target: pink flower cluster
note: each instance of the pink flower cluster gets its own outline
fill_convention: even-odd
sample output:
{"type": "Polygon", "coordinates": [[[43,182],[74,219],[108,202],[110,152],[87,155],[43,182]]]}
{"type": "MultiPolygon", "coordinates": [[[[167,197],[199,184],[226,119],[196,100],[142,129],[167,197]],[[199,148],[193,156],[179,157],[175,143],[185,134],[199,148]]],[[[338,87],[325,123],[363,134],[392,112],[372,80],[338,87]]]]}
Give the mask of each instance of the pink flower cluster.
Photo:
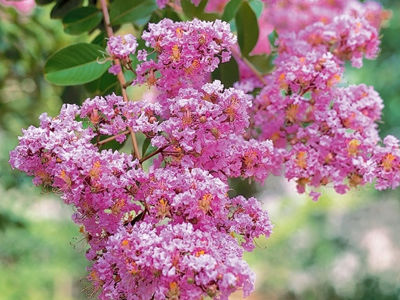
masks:
{"type": "Polygon", "coordinates": [[[245,296],[249,295],[254,287],[254,275],[249,269],[247,264],[239,258],[242,252],[235,239],[219,232],[206,232],[196,229],[190,224],[178,224],[155,228],[151,224],[142,223],[135,228],[123,228],[111,238],[105,254],[92,268],[91,275],[96,285],[102,288],[107,299],[118,299],[123,295],[128,299],[200,299],[206,295],[213,298],[228,299],[227,295],[231,294],[237,287],[241,287],[245,296]]]}
{"type": "MultiPolygon", "coordinates": [[[[239,59],[241,70],[247,72],[233,88],[225,89],[220,81],[209,82],[210,75],[221,62],[229,61],[236,39],[227,23],[217,20],[213,22],[200,21],[174,22],[166,18],[157,24],[149,24],[142,37],[149,49],[140,49],[136,55],[140,63],[134,71],[136,77],[133,84],[147,84],[158,90],[155,101],[125,102],[123,98],[115,95],[88,99],[81,105],[64,105],[56,118],[41,114],[39,127],[30,127],[24,131],[17,147],[10,154],[10,165],[34,177],[33,182],[61,193],[64,201],[75,207],[74,222],[79,223],[89,245],[86,255],[92,262],[89,278],[99,290],[101,299],[190,299],[206,297],[225,299],[237,289],[242,289],[245,297],[254,289],[254,275],[243,259],[243,252],[253,250],[255,238],[270,235],[272,227],[267,214],[255,198],[228,197],[228,179],[233,177],[252,178],[262,182],[271,174],[283,174],[287,179],[296,181],[299,193],[307,192],[316,201],[320,195],[318,187],[332,185],[337,192],[344,193],[350,188],[374,182],[377,189],[394,188],[400,184],[400,149],[398,140],[390,135],[381,141],[377,131],[383,105],[378,93],[366,85],[339,86],[346,61],[350,60],[355,67],[361,67],[363,58],[374,58],[379,47],[378,30],[386,16],[380,6],[372,3],[360,4],[353,1],[303,0],[266,0],[267,7],[261,16],[264,30],[263,39],[274,27],[280,34],[277,44],[271,46],[277,55],[273,72],[264,78],[265,84],[239,59]],[[155,150],[140,160],[127,153],[101,149],[108,139],[123,143],[131,130],[143,133],[155,150]],[[153,158],[149,169],[143,169],[142,162],[153,158]]],[[[121,59],[123,67],[132,68],[129,56],[136,53],[137,42],[132,34],[108,39],[107,51],[113,59],[121,59]]],[[[255,53],[269,53],[271,49],[262,44],[255,48],[255,53]]],[[[117,75],[121,71],[116,64],[111,71],[117,75]]],[[[169,1],[156,1],[161,8],[169,1]]]]}
{"type": "Polygon", "coordinates": [[[354,18],[365,18],[373,26],[378,29],[381,25],[390,15],[390,13],[382,9],[381,5],[373,1],[368,1],[365,3],[361,3],[357,0],[262,0],[266,3],[265,17],[275,28],[279,34],[293,32],[297,32],[312,24],[319,23],[328,24],[332,22],[335,17],[345,14],[350,15],[354,18]]]}
{"type": "Polygon", "coordinates": [[[107,48],[108,52],[112,57],[120,59],[126,59],[131,54],[135,54],[138,44],[135,37],[131,34],[127,34],[123,36],[114,36],[110,37],[107,43],[107,48]]]}
{"type": "Polygon", "coordinates": [[[107,44],[107,51],[111,58],[115,60],[121,60],[118,62],[114,62],[114,64],[109,68],[108,72],[114,75],[118,75],[122,70],[121,64],[129,66],[131,62],[130,55],[134,55],[138,46],[136,38],[131,34],[127,34],[123,36],[113,36],[108,39],[107,44]]]}
{"type": "MultiPolygon", "coordinates": [[[[400,181],[396,176],[388,177],[399,169],[397,162],[396,142],[389,136],[390,145],[381,146],[376,123],[380,118],[383,105],[379,95],[370,87],[363,85],[341,88],[337,86],[343,74],[344,61],[350,60],[354,66],[361,67],[363,57],[372,58],[377,55],[379,43],[377,27],[362,16],[374,5],[366,4],[367,8],[355,10],[354,6],[347,9],[348,13],[325,20],[325,24],[321,22],[305,25],[304,29],[289,33],[282,30],[277,46],[278,56],[275,61],[276,68],[266,79],[270,84],[264,87],[256,97],[253,109],[253,133],[262,141],[266,139],[272,140],[275,147],[280,148],[284,163],[284,173],[286,178],[297,181],[298,192],[304,192],[307,186],[312,187],[310,194],[316,201],[320,195],[314,188],[331,184],[338,193],[345,193],[349,188],[372,182],[378,177],[377,188],[397,187],[400,181]]],[[[270,9],[279,7],[284,2],[279,0],[271,5],[270,9]]],[[[295,1],[289,2],[292,5],[297,5],[295,1]]],[[[335,8],[345,9],[340,5],[335,8]]]]}
{"type": "Polygon", "coordinates": [[[198,88],[208,81],[208,77],[212,71],[214,71],[220,63],[229,61],[231,56],[231,52],[230,48],[236,43],[236,37],[231,33],[229,24],[218,20],[212,22],[202,21],[196,19],[188,22],[174,22],[168,19],[164,19],[157,24],[149,24],[148,29],[142,35],[143,40],[146,42],[146,46],[153,48],[157,55],[157,60],[147,60],[147,54],[146,50],[142,50],[138,58],[145,61],[136,68],[137,76],[135,83],[146,83],[150,85],[156,85],[158,89],[168,96],[175,96],[180,88],[189,87],[198,88]]]}
{"type": "Polygon", "coordinates": [[[209,296],[226,300],[231,293],[240,288],[247,297],[254,287],[254,275],[242,258],[244,250],[251,251],[254,247],[254,239],[262,235],[269,236],[272,229],[268,216],[256,199],[246,199],[241,196],[229,198],[226,172],[237,172],[229,176],[246,176],[265,177],[264,172],[270,172],[267,164],[272,164],[264,154],[273,155],[272,143],[247,141],[240,137],[248,125],[249,96],[236,89],[224,90],[219,82],[203,85],[201,90],[181,89],[177,97],[166,100],[170,118],[163,120],[160,115],[160,103],[126,102],[121,97],[114,95],[86,100],[81,107],[74,105],[63,105],[59,116],[52,118],[43,113],[39,128],[31,126],[24,131],[18,146],[10,154],[10,165],[34,176],[34,183],[60,192],[65,202],[75,207],[74,221],[81,225],[81,230],[90,246],[86,255],[93,263],[88,277],[101,290],[100,299],[140,299],[144,297],[157,299],[174,298],[190,299],[194,296],[209,296]],[[142,169],[138,160],[126,153],[108,150],[99,151],[104,135],[115,135],[118,142],[124,142],[127,126],[147,135],[161,151],[156,163],[146,172],[142,169]],[[233,148],[223,164],[214,158],[225,148],[233,148]],[[243,164],[235,171],[228,162],[238,163],[243,164]]]}
{"type": "Polygon", "coordinates": [[[181,89],[176,97],[167,100],[168,108],[168,119],[161,123],[158,128],[163,134],[153,138],[152,143],[159,148],[168,147],[165,156],[175,165],[180,165],[191,168],[196,166],[207,170],[219,177],[254,177],[261,181],[265,179],[275,168],[278,158],[270,141],[259,142],[255,140],[248,140],[244,139],[245,130],[249,125],[249,117],[246,111],[251,107],[250,97],[241,91],[232,88],[224,91],[223,86],[218,80],[209,84],[205,84],[200,90],[188,89],[181,89]]]}

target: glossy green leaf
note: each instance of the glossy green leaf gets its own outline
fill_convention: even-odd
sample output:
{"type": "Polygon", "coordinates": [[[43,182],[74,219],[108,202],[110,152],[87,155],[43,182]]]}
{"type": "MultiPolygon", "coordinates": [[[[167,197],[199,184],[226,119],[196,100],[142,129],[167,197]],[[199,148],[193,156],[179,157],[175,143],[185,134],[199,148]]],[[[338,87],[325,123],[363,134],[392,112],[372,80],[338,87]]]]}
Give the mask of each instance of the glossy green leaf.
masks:
{"type": "Polygon", "coordinates": [[[78,43],[62,49],[52,55],[45,64],[45,78],[50,82],[57,85],[76,85],[90,82],[100,77],[110,66],[110,62],[102,63],[98,63],[97,59],[101,56],[101,52],[105,50],[98,45],[83,43],[78,43]]]}
{"type": "MultiPolygon", "coordinates": [[[[114,140],[108,142],[101,145],[99,148],[100,152],[102,150],[108,150],[110,149],[114,151],[120,150],[125,144],[128,138],[126,138],[124,142],[120,143],[118,141],[114,140]]],[[[103,140],[109,137],[110,136],[102,135],[100,136],[100,140],[103,140]]],[[[92,143],[96,143],[97,142],[93,140],[92,143]]]]}
{"type": "Polygon", "coordinates": [[[222,21],[223,20],[228,22],[234,18],[243,0],[230,0],[225,7],[222,17],[222,21]]]}
{"type": "Polygon", "coordinates": [[[234,86],[232,85],[239,80],[239,68],[237,63],[233,56],[232,56],[230,60],[228,62],[220,64],[218,68],[212,74],[212,76],[213,80],[218,79],[223,83],[226,88],[234,86]]]}
{"type": "Polygon", "coordinates": [[[102,31],[90,42],[93,44],[94,44],[98,45],[104,49],[106,48],[107,42],[106,38],[106,33],[103,31],[102,31]]]}
{"type": "Polygon", "coordinates": [[[198,18],[202,20],[209,21],[213,21],[220,18],[220,15],[219,15],[215,13],[205,13],[205,12],[201,14],[198,18]]]}
{"type": "Polygon", "coordinates": [[[107,95],[113,93],[119,93],[120,91],[120,85],[118,80],[116,76],[107,72],[105,72],[101,77],[93,81],[86,84],[85,87],[92,95],[107,95]]]}
{"type": "Polygon", "coordinates": [[[241,6],[237,12],[235,19],[237,30],[238,38],[238,42],[243,56],[247,56],[255,46],[257,42],[259,33],[258,23],[256,15],[250,6],[247,2],[242,2],[241,6]]]}
{"type": "Polygon", "coordinates": [[[276,31],[277,30],[273,30],[268,36],[269,41],[271,46],[274,47],[277,39],[278,39],[278,35],[276,31]]]}
{"type": "Polygon", "coordinates": [[[184,13],[189,19],[196,17],[196,15],[200,14],[201,12],[198,8],[198,7],[193,4],[190,0],[181,0],[181,6],[184,13]]]}
{"type": "Polygon", "coordinates": [[[61,18],[65,16],[73,9],[81,6],[83,2],[83,0],[57,0],[55,5],[52,9],[50,13],[50,17],[54,19],[61,18]]]}
{"type": "Polygon", "coordinates": [[[214,13],[208,13],[204,12],[204,10],[208,2],[208,0],[202,0],[199,4],[198,6],[194,5],[190,0],[181,0],[181,3],[182,9],[186,17],[189,19],[197,18],[202,20],[211,21],[212,21],[221,17],[218,14],[214,13]]]}
{"type": "Polygon", "coordinates": [[[157,9],[157,6],[155,0],[116,0],[111,3],[110,10],[110,17],[112,25],[119,25],[125,23],[135,23],[139,21],[139,23],[143,23],[143,19],[149,19],[153,11],[157,9]]]}
{"type": "Polygon", "coordinates": [[[162,19],[166,18],[170,19],[174,21],[182,21],[181,17],[170,7],[168,6],[162,10],[157,11],[153,13],[149,21],[151,23],[157,23],[161,21],[162,19]]]}
{"type": "Polygon", "coordinates": [[[146,152],[150,145],[151,139],[147,138],[146,138],[143,143],[142,148],[142,155],[143,157],[146,153],[146,152]]]}
{"type": "Polygon", "coordinates": [[[275,56],[263,54],[261,55],[259,55],[249,56],[248,59],[257,70],[262,74],[267,74],[271,72],[274,67],[273,63],[274,57],[275,56]]]}
{"type": "Polygon", "coordinates": [[[71,10],[63,19],[64,31],[69,34],[81,34],[90,31],[96,27],[101,21],[103,16],[101,11],[96,8],[97,7],[91,6],[86,7],[82,7],[71,10]]]}

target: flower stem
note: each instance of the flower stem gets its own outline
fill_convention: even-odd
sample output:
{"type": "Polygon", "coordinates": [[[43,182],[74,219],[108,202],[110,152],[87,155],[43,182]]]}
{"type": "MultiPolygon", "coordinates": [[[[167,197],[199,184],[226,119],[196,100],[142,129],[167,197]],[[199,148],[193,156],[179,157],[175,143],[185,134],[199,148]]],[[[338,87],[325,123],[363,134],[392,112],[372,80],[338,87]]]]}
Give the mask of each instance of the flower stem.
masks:
{"type": "MultiPolygon", "coordinates": [[[[108,11],[107,4],[106,0],[100,0],[100,2],[103,14],[106,29],[107,35],[109,38],[113,36],[113,32],[108,11]]],[[[124,101],[129,102],[126,90],[126,81],[121,68],[121,70],[118,74],[117,77],[121,87],[122,94],[124,101]]],[[[140,161],[141,157],[141,155],[139,151],[138,145],[135,133],[131,127],[128,127],[130,134],[133,146],[134,152],[135,157],[140,161]]],[[[120,60],[116,58],[114,60],[114,64],[117,65],[121,65],[120,60]]]]}
{"type": "Polygon", "coordinates": [[[123,135],[129,134],[130,132],[131,131],[128,130],[124,131],[117,135],[112,136],[103,140],[97,142],[96,145],[96,146],[100,146],[106,143],[116,139],[118,136],[123,135]]]}
{"type": "Polygon", "coordinates": [[[167,146],[164,146],[151,153],[144,157],[140,160],[140,163],[144,163],[143,162],[158,154],[165,150],[169,145],[165,145],[167,146]]]}

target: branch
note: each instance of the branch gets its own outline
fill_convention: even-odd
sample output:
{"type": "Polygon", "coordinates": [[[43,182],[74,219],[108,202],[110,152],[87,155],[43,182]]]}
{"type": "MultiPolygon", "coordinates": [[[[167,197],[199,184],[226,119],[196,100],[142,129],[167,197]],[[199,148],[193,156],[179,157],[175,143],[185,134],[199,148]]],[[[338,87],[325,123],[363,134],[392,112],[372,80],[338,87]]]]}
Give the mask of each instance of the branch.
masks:
{"type": "Polygon", "coordinates": [[[140,160],[140,163],[144,163],[143,162],[158,154],[165,150],[169,145],[165,145],[167,146],[164,146],[151,153],[144,157],[140,160]]]}
{"type": "Polygon", "coordinates": [[[231,50],[233,54],[243,60],[243,61],[257,77],[263,84],[263,85],[267,85],[267,83],[264,78],[263,76],[255,67],[247,58],[242,56],[233,46],[231,50]]]}
{"type": "Polygon", "coordinates": [[[96,145],[96,146],[100,146],[106,143],[116,139],[118,136],[123,135],[129,134],[130,132],[131,131],[127,130],[123,132],[120,133],[120,134],[113,136],[112,136],[103,140],[97,142],[96,145]]]}
{"type": "MultiPolygon", "coordinates": [[[[100,0],[100,2],[104,18],[104,19],[107,35],[109,38],[113,36],[113,32],[107,7],[107,0],[100,0]]],[[[121,71],[118,73],[117,77],[119,81],[121,88],[122,94],[124,101],[129,102],[126,90],[126,82],[121,67],[121,71]]],[[[131,127],[127,127],[130,133],[133,146],[134,150],[135,157],[140,161],[141,157],[139,150],[137,141],[135,133],[131,127]]],[[[114,64],[119,66],[121,65],[120,60],[115,58],[114,60],[114,64]]]]}

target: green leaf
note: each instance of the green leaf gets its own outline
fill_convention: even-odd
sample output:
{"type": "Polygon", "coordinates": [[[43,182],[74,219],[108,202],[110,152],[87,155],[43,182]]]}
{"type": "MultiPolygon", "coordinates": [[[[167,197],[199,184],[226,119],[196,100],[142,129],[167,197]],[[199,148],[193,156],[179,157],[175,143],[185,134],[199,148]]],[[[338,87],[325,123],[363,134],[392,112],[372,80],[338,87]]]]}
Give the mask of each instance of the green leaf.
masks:
{"type": "Polygon", "coordinates": [[[98,45],[104,49],[105,49],[107,44],[106,37],[106,33],[103,31],[102,31],[90,42],[93,44],[94,44],[98,45]]]}
{"type": "Polygon", "coordinates": [[[77,85],[93,81],[101,76],[110,66],[110,62],[108,62],[101,64],[96,61],[104,49],[98,45],[83,43],[78,43],[62,49],[52,55],[45,64],[45,78],[50,82],[57,85],[77,85]]]}
{"type": "Polygon", "coordinates": [[[66,14],[62,21],[64,25],[64,31],[69,34],[81,34],[90,31],[96,27],[101,21],[103,16],[101,11],[99,11],[96,7],[92,6],[82,7],[71,10],[70,12],[66,14]]]}
{"type": "Polygon", "coordinates": [[[271,46],[274,47],[275,47],[275,44],[278,37],[278,35],[276,31],[277,30],[273,30],[268,36],[269,41],[271,46]]]}
{"type": "Polygon", "coordinates": [[[214,13],[208,13],[204,12],[204,10],[208,2],[208,0],[203,0],[198,4],[200,5],[196,6],[189,0],[181,0],[181,3],[182,9],[186,17],[190,19],[197,18],[202,20],[211,21],[212,21],[219,18],[219,15],[214,13]]]}
{"type": "Polygon", "coordinates": [[[54,0],[35,0],[36,4],[39,5],[46,5],[50,3],[56,1],[54,0]]]}
{"type": "Polygon", "coordinates": [[[201,14],[198,17],[199,19],[207,21],[213,21],[220,18],[220,16],[218,14],[214,13],[205,13],[205,12],[201,14]]]}
{"type": "Polygon", "coordinates": [[[116,76],[107,72],[105,72],[101,77],[93,81],[86,84],[85,87],[87,91],[93,95],[107,95],[113,93],[119,93],[120,89],[120,85],[118,80],[116,76]]]}
{"type": "Polygon", "coordinates": [[[69,12],[73,9],[82,5],[83,0],[57,0],[56,4],[52,9],[50,13],[50,17],[54,19],[61,18],[62,18],[69,12]]]}
{"type": "Polygon", "coordinates": [[[263,55],[259,55],[249,56],[248,59],[257,70],[262,74],[267,74],[271,72],[274,67],[273,63],[274,57],[275,56],[271,55],[261,54],[263,55]]]}
{"type": "Polygon", "coordinates": [[[257,17],[258,19],[261,16],[264,6],[263,2],[260,0],[250,0],[249,5],[250,3],[250,6],[253,10],[257,17]]]}
{"type": "Polygon", "coordinates": [[[191,19],[195,17],[200,13],[202,12],[200,11],[199,11],[198,7],[193,4],[190,0],[181,0],[181,6],[184,13],[187,17],[191,19]]]}
{"type": "Polygon", "coordinates": [[[90,128],[88,127],[93,127],[93,123],[87,118],[82,118],[78,115],[75,120],[78,122],[82,122],[82,128],[85,129],[90,128]]]}
{"type": "Polygon", "coordinates": [[[222,17],[222,21],[223,20],[228,22],[234,18],[241,4],[242,0],[230,0],[225,7],[222,17]]]}
{"type": "Polygon", "coordinates": [[[125,23],[134,23],[138,21],[143,24],[143,19],[150,18],[151,14],[157,9],[157,6],[155,0],[116,0],[111,3],[110,10],[110,17],[112,25],[119,25],[125,23]]]}
{"type": "Polygon", "coordinates": [[[207,6],[208,0],[201,0],[198,6],[197,7],[198,11],[202,11],[200,12],[204,11],[205,7],[207,6]]]}
{"type": "Polygon", "coordinates": [[[151,140],[152,139],[146,138],[143,143],[142,148],[142,156],[144,156],[145,155],[148,148],[150,144],[151,140]]]}
{"type": "Polygon", "coordinates": [[[167,6],[166,8],[160,11],[155,11],[152,15],[149,21],[151,23],[157,23],[161,21],[162,19],[166,18],[170,19],[174,21],[182,21],[182,19],[180,17],[171,7],[167,6]]]}
{"type": "Polygon", "coordinates": [[[237,63],[233,56],[231,58],[228,62],[220,64],[218,68],[212,73],[212,76],[213,80],[218,79],[224,84],[225,88],[232,87],[235,82],[239,81],[239,68],[237,63]]]}
{"type": "Polygon", "coordinates": [[[255,46],[257,42],[259,32],[258,23],[256,15],[250,6],[247,2],[242,2],[242,3],[236,15],[235,20],[237,28],[238,40],[239,45],[243,56],[247,56],[255,46]]]}

